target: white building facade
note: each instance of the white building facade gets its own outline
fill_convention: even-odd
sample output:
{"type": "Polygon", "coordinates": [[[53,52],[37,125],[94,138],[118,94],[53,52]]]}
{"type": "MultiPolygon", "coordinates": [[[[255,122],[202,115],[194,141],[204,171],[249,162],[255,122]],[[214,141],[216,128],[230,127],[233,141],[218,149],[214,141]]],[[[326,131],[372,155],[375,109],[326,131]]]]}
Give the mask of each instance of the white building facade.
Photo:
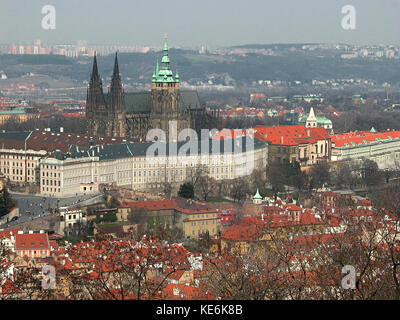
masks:
{"type": "Polygon", "coordinates": [[[163,184],[168,183],[180,185],[187,180],[193,170],[201,166],[206,169],[208,175],[216,180],[233,179],[250,174],[255,169],[265,168],[267,161],[267,144],[255,139],[248,143],[254,143],[254,148],[249,148],[240,152],[227,152],[211,153],[205,152],[178,154],[171,154],[148,156],[145,149],[152,143],[128,143],[113,145],[94,146],[89,150],[71,154],[60,154],[40,160],[41,191],[42,195],[63,196],[81,194],[83,185],[94,185],[107,184],[130,188],[134,190],[147,191],[161,188],[163,184]]]}

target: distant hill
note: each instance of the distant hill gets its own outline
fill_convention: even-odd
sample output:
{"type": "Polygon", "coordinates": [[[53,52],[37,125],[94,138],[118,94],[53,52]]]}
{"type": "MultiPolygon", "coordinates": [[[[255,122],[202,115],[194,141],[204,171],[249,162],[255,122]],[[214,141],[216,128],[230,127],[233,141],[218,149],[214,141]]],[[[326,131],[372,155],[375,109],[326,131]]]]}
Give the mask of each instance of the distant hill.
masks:
{"type": "MultiPolygon", "coordinates": [[[[340,59],[340,52],[333,51],[305,52],[301,50],[293,52],[284,49],[294,46],[300,46],[304,44],[266,45],[254,44],[240,47],[268,48],[278,46],[277,54],[271,56],[254,53],[243,56],[237,55],[200,54],[194,51],[170,49],[171,67],[174,72],[178,69],[181,81],[188,81],[192,84],[199,82],[211,81],[215,84],[224,84],[230,82],[237,86],[246,86],[257,80],[275,80],[311,82],[312,79],[320,80],[350,78],[370,79],[379,82],[400,83],[400,61],[396,59],[367,60],[363,59],[340,59]]],[[[21,76],[30,72],[47,75],[55,78],[63,76],[75,80],[79,83],[89,80],[92,66],[92,58],[84,58],[74,59],[56,55],[34,56],[0,55],[0,70],[5,70],[9,78],[21,76]]],[[[119,53],[120,71],[125,82],[128,76],[131,82],[150,83],[157,59],[161,59],[161,53],[150,52],[145,54],[139,53],[119,53]]],[[[114,56],[98,56],[99,70],[106,84],[112,73],[114,56]]]]}

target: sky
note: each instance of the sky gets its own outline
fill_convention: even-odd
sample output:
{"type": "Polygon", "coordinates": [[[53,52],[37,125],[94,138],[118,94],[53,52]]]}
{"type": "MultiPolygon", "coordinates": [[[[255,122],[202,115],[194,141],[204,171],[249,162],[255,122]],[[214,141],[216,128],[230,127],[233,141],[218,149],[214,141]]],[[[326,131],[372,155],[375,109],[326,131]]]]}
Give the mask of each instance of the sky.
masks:
{"type": "Polygon", "coordinates": [[[75,43],[79,40],[87,40],[89,44],[144,45],[160,47],[164,33],[168,33],[169,43],[171,47],[209,46],[220,47],[258,43],[262,44],[277,43],[344,43],[361,45],[366,44],[400,44],[400,0],[173,0],[0,0],[0,43],[6,44],[17,43],[30,43],[35,39],[41,39],[43,43],[56,44],[75,43]],[[56,28],[52,30],[44,30],[41,24],[44,16],[41,12],[44,5],[52,5],[56,10],[56,28]],[[342,7],[346,5],[351,5],[355,8],[356,30],[343,30],[342,25],[342,7]]]}

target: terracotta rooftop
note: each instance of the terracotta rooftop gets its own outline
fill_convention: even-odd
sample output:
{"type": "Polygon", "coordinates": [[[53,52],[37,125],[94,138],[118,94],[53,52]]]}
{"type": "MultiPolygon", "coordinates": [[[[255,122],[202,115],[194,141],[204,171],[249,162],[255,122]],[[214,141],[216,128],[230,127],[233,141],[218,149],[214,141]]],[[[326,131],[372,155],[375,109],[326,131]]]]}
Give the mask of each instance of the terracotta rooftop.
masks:
{"type": "Polygon", "coordinates": [[[42,249],[50,249],[47,233],[37,233],[27,234],[23,233],[25,234],[17,234],[16,237],[16,250],[21,250],[42,249]]]}
{"type": "Polygon", "coordinates": [[[352,132],[342,134],[332,135],[332,144],[334,144],[334,147],[349,147],[359,145],[374,143],[383,140],[400,139],[400,131],[388,131],[379,133],[367,131],[358,131],[352,132]]]}
{"type": "Polygon", "coordinates": [[[272,127],[260,126],[256,126],[254,130],[256,138],[262,141],[269,142],[273,145],[297,145],[301,144],[314,143],[319,140],[323,140],[330,139],[330,136],[325,128],[321,127],[311,128],[307,128],[301,124],[296,126],[276,126],[272,127]]]}

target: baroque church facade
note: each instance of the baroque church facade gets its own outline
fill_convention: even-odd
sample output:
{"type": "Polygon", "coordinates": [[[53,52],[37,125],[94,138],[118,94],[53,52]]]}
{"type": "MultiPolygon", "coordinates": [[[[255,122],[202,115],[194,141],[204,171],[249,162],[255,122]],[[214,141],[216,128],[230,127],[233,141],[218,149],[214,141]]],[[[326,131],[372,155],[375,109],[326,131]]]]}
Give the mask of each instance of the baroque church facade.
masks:
{"type": "Polygon", "coordinates": [[[166,139],[169,139],[169,121],[176,121],[178,134],[182,129],[188,128],[199,129],[202,125],[200,120],[207,121],[207,117],[213,118],[200,103],[197,91],[181,91],[179,87],[180,81],[178,73],[174,76],[171,70],[167,41],[164,40],[163,54],[160,67],[157,59],[155,71],[152,77],[152,87],[151,92],[125,93],[123,88],[119,70],[117,53],[115,57],[114,69],[108,94],[104,94],[102,81],[98,71],[97,60],[94,56],[93,68],[87,94],[86,110],[87,132],[90,136],[122,137],[133,138],[139,141],[145,141],[147,132],[152,128],[162,129],[166,134],[166,139]]]}

